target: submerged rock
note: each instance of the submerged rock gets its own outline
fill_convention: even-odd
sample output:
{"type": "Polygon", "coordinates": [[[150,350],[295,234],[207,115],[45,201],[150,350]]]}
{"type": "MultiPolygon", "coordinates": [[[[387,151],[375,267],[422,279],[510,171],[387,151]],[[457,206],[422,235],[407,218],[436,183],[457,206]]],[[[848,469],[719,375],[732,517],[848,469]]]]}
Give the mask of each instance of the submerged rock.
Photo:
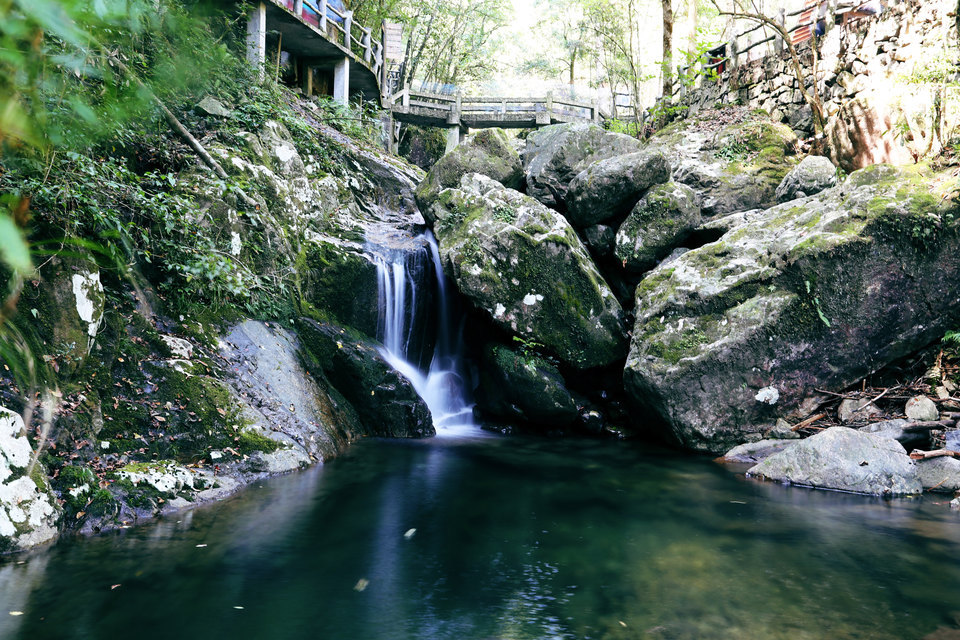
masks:
{"type": "Polygon", "coordinates": [[[593,163],[580,173],[570,182],[566,199],[566,217],[574,226],[581,228],[596,224],[629,211],[636,203],[645,191],[654,185],[666,182],[670,179],[671,167],[666,157],[660,151],[649,150],[613,157],[593,163]]]}
{"type": "Polygon", "coordinates": [[[671,182],[653,187],[637,204],[617,232],[615,254],[626,269],[633,271],[643,271],[651,268],[671,253],[701,222],[701,212],[696,193],[685,185],[671,182]]]}
{"type": "Polygon", "coordinates": [[[577,369],[608,365],[622,358],[626,352],[626,342],[622,324],[622,309],[574,230],[563,216],[536,201],[483,176],[469,174],[461,180],[461,188],[445,190],[431,210],[445,271],[452,277],[461,292],[503,329],[517,336],[540,343],[563,362],[577,369]]]}
{"type": "Polygon", "coordinates": [[[782,203],[793,199],[811,196],[833,187],[837,184],[837,170],[829,158],[821,156],[807,156],[795,167],[788,172],[776,190],[777,201],[782,203]]]}
{"type": "Polygon", "coordinates": [[[435,435],[435,431],[430,411],[409,380],[393,368],[380,353],[381,345],[350,329],[308,319],[299,319],[298,327],[300,337],[326,375],[355,410],[366,434],[385,437],[422,437],[435,435]]]}
{"type": "Polygon", "coordinates": [[[795,443],[783,451],[773,455],[748,470],[748,475],[817,488],[832,489],[874,495],[907,495],[921,493],[922,489],[916,466],[898,442],[843,427],[832,427],[820,433],[795,443]]]}
{"type": "Polygon", "coordinates": [[[664,420],[675,440],[688,447],[720,454],[779,417],[804,417],[818,403],[817,389],[842,389],[890,363],[931,343],[957,322],[956,298],[960,297],[960,239],[927,180],[912,172],[879,166],[851,174],[844,185],[804,200],[787,203],[733,222],[721,239],[684,254],[672,263],[655,268],[636,288],[636,324],[625,372],[625,387],[639,406],[652,408],[664,420]]]}
{"type": "Polygon", "coordinates": [[[415,193],[417,203],[424,215],[428,215],[430,206],[444,189],[457,187],[462,176],[469,173],[478,173],[497,181],[509,188],[519,188],[524,180],[519,155],[502,129],[491,128],[482,130],[471,136],[462,144],[442,157],[428,172],[425,178],[417,188],[415,193]]]}
{"type": "Polygon", "coordinates": [[[522,353],[499,344],[490,344],[484,351],[480,372],[480,383],[476,394],[477,408],[485,414],[503,421],[517,420],[534,424],[550,426],[567,426],[578,418],[578,408],[557,367],[544,358],[533,353],[522,353]]]}
{"type": "Polygon", "coordinates": [[[640,143],[632,137],[622,134],[608,132],[596,124],[579,122],[546,126],[530,134],[523,155],[523,165],[527,186],[527,194],[550,207],[562,207],[567,199],[568,187],[575,177],[593,163],[609,158],[632,153],[640,150],[640,143]]]}
{"type": "Polygon", "coordinates": [[[0,406],[0,551],[10,551],[24,549],[45,543],[55,538],[58,532],[57,526],[60,510],[53,496],[42,465],[34,460],[34,453],[26,436],[23,420],[18,414],[0,406]]]}

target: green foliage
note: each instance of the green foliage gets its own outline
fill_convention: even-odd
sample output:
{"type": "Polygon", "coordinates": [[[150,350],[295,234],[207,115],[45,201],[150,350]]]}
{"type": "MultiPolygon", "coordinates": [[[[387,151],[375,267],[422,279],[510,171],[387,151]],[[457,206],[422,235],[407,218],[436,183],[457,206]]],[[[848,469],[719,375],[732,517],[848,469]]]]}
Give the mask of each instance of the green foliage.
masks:
{"type": "Polygon", "coordinates": [[[640,125],[634,121],[627,121],[613,118],[605,121],[603,126],[608,130],[617,133],[621,133],[635,137],[639,137],[643,130],[641,125],[640,125]]]}
{"type": "Polygon", "coordinates": [[[517,213],[515,209],[505,204],[499,204],[495,209],[493,213],[493,218],[498,221],[509,224],[515,222],[517,217],[517,213]]]}

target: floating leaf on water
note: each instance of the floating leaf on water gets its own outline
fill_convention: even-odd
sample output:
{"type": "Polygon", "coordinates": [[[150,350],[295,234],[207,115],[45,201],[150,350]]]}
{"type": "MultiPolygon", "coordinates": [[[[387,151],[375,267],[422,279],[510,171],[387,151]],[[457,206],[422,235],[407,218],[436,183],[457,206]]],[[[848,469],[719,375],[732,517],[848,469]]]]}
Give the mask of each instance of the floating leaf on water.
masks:
{"type": "Polygon", "coordinates": [[[10,610],[9,615],[14,616],[19,616],[23,615],[23,612],[19,611],[11,611],[10,610]]]}
{"type": "Polygon", "coordinates": [[[245,608],[242,606],[234,606],[233,608],[237,610],[242,610],[245,608]]]}
{"type": "Polygon", "coordinates": [[[410,539],[414,536],[416,532],[416,528],[411,528],[404,533],[404,538],[409,540],[410,539]]]}
{"type": "Polygon", "coordinates": [[[354,587],[354,591],[361,592],[365,590],[369,584],[369,580],[364,578],[360,578],[357,582],[354,587]]]}
{"type": "Polygon", "coordinates": [[[116,584],[112,585],[111,586],[111,590],[114,590],[121,586],[121,583],[116,584]]]}
{"type": "Polygon", "coordinates": [[[197,543],[196,548],[203,548],[207,547],[207,544],[198,544],[197,543]]]}

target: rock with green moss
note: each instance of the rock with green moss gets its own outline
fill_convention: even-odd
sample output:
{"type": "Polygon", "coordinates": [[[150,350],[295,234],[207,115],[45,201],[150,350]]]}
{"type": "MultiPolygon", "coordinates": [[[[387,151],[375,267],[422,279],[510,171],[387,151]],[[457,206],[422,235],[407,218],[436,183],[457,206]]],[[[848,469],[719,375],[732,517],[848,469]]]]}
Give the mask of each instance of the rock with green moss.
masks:
{"type": "Polygon", "coordinates": [[[583,228],[624,214],[632,208],[648,188],[670,180],[671,166],[665,155],[657,150],[648,150],[640,152],[612,157],[592,164],[580,173],[570,182],[566,199],[566,217],[576,228],[583,228]]]}
{"type": "Polygon", "coordinates": [[[91,257],[78,254],[70,257],[56,256],[45,262],[33,284],[24,288],[19,308],[23,310],[16,322],[23,324],[26,334],[34,337],[43,343],[43,357],[52,368],[64,375],[77,371],[89,354],[103,321],[105,297],[98,267],[91,257]]]}
{"type": "Polygon", "coordinates": [[[934,189],[935,178],[890,167],[876,167],[853,173],[842,186],[800,201],[789,202],[745,217],[734,216],[724,236],[651,271],[636,289],[636,325],[625,371],[625,386],[637,404],[656,413],[676,441],[692,449],[721,453],[782,417],[797,421],[819,404],[819,389],[838,391],[890,363],[933,342],[960,319],[955,301],[960,295],[960,244],[953,212],[942,205],[934,189]]]}
{"type": "Polygon", "coordinates": [[[633,153],[640,150],[640,143],[635,139],[626,135],[607,131],[593,123],[578,122],[546,126],[528,135],[523,156],[523,166],[527,184],[527,194],[550,207],[564,207],[569,185],[579,174],[592,164],[605,159],[633,153]]]}
{"type": "Polygon", "coordinates": [[[482,130],[471,136],[462,144],[442,157],[428,172],[424,180],[416,189],[416,200],[421,210],[431,223],[428,216],[429,207],[436,199],[442,190],[457,186],[462,176],[468,173],[479,173],[499,182],[509,188],[518,188],[522,184],[523,176],[519,155],[502,129],[491,128],[482,130]]]}
{"type": "Polygon", "coordinates": [[[381,352],[382,346],[355,331],[329,323],[303,318],[298,321],[298,332],[306,347],[327,376],[356,411],[365,434],[370,436],[415,438],[435,435],[435,431],[430,411],[408,378],[397,371],[386,361],[381,352]]]}
{"type": "Polygon", "coordinates": [[[53,496],[43,467],[34,458],[34,453],[26,436],[23,421],[19,415],[0,406],[0,551],[10,551],[24,549],[42,544],[55,538],[57,534],[57,523],[60,516],[60,510],[53,496]]]}
{"type": "Polygon", "coordinates": [[[788,126],[770,120],[768,116],[743,110],[725,110],[722,119],[705,111],[661,130],[648,141],[648,148],[661,150],[669,157],[674,170],[674,180],[692,187],[701,196],[703,215],[709,217],[750,209],[770,207],[777,203],[776,190],[785,176],[799,161],[794,154],[797,137],[788,126]]]}
{"type": "Polygon", "coordinates": [[[506,422],[516,421],[552,427],[559,427],[571,425],[578,418],[578,407],[557,367],[528,348],[523,352],[499,344],[491,343],[485,348],[480,369],[480,381],[476,396],[477,408],[487,417],[506,422]]]}
{"type": "Polygon", "coordinates": [[[646,271],[667,256],[684,241],[701,222],[701,213],[697,194],[687,185],[672,182],[653,187],[636,205],[618,231],[616,238],[615,255],[625,268],[631,271],[646,271]]]}
{"type": "Polygon", "coordinates": [[[541,343],[563,362],[579,370],[612,364],[624,356],[626,346],[622,324],[622,308],[567,219],[533,199],[477,174],[469,174],[461,180],[461,188],[445,190],[431,208],[445,271],[453,278],[461,292],[503,329],[519,337],[541,343]]]}
{"type": "Polygon", "coordinates": [[[806,157],[786,175],[776,190],[776,195],[778,202],[784,202],[798,198],[814,195],[837,184],[837,169],[829,158],[811,155],[806,157]]]}

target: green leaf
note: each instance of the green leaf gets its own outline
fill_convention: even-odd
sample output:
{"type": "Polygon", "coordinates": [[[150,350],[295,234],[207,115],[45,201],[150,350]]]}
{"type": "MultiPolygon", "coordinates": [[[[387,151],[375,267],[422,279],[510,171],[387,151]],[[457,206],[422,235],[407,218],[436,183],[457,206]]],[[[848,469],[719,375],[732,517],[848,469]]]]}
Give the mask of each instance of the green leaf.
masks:
{"type": "Polygon", "coordinates": [[[33,269],[28,246],[14,222],[7,214],[0,213],[0,259],[16,271],[27,273],[33,269]]]}

